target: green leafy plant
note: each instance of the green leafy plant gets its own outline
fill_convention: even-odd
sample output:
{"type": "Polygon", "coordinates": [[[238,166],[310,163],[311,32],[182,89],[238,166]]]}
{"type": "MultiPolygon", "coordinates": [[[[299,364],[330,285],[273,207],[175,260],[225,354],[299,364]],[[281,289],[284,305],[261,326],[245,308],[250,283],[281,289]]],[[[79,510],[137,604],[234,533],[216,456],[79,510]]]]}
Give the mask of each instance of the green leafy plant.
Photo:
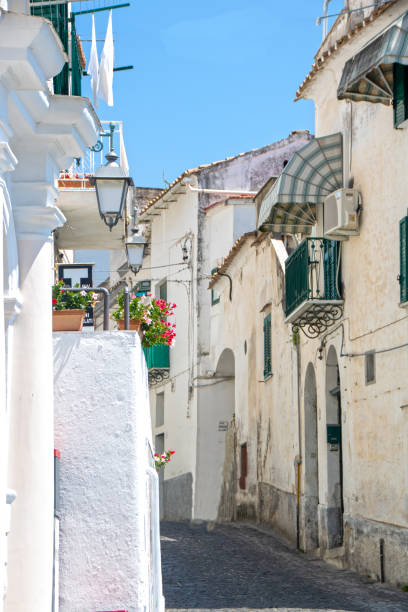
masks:
{"type": "MultiPolygon", "coordinates": [[[[62,280],[53,285],[52,291],[52,306],[53,310],[65,310],[80,309],[84,310],[96,303],[98,297],[96,293],[84,290],[76,292],[68,289],[64,286],[64,282],[62,280]]],[[[75,288],[80,288],[79,284],[75,284],[75,288]]]]}
{"type": "Polygon", "coordinates": [[[170,462],[171,458],[175,453],[175,451],[168,451],[160,455],[156,453],[154,454],[154,458],[156,470],[158,470],[161,468],[165,467],[165,465],[169,462],[170,462]]]}
{"type": "MultiPolygon", "coordinates": [[[[151,294],[141,296],[131,295],[129,302],[129,316],[131,320],[141,321],[142,343],[144,347],[150,347],[159,344],[166,344],[173,347],[175,340],[175,324],[170,323],[167,318],[174,315],[174,310],[176,304],[169,303],[162,299],[153,298],[151,294]]],[[[122,291],[118,297],[116,310],[112,314],[113,319],[117,321],[124,319],[124,291],[122,291]]]]}

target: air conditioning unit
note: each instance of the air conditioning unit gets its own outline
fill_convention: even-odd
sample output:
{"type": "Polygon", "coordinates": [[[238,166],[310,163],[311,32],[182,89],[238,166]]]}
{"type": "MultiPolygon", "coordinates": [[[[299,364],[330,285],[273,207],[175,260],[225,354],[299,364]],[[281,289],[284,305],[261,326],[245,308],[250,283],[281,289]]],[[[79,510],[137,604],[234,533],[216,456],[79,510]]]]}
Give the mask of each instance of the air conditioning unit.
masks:
{"type": "Polygon", "coordinates": [[[359,213],[361,206],[361,198],[359,193],[356,189],[350,188],[342,188],[334,192],[325,198],[324,203],[324,236],[331,239],[339,240],[343,240],[352,235],[359,235],[359,213]]]}

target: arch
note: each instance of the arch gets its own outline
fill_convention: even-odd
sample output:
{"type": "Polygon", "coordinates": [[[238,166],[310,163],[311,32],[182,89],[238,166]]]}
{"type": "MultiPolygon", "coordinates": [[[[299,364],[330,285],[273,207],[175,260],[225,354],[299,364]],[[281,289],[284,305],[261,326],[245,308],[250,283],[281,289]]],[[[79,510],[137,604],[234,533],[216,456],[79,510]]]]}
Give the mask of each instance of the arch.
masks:
{"type": "Polygon", "coordinates": [[[234,354],[232,350],[226,347],[222,352],[218,360],[216,370],[216,376],[235,376],[235,359],[234,354]]]}
{"type": "Polygon", "coordinates": [[[303,528],[304,550],[312,550],[319,547],[318,509],[319,505],[319,487],[318,464],[318,429],[317,406],[317,391],[315,370],[313,364],[309,363],[306,369],[304,387],[304,434],[305,438],[304,461],[304,473],[303,528]]]}
{"type": "Polygon", "coordinates": [[[328,548],[341,546],[343,542],[343,515],[344,511],[343,492],[343,463],[342,440],[342,418],[340,373],[337,354],[335,348],[332,344],[327,352],[326,367],[326,415],[327,437],[327,482],[326,535],[328,548]]]}

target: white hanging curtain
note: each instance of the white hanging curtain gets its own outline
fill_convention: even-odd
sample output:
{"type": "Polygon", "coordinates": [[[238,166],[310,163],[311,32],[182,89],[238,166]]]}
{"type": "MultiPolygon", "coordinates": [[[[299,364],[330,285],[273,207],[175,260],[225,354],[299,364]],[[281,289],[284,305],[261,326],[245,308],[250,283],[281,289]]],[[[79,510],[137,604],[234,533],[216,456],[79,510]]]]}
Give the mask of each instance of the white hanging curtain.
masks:
{"type": "Polygon", "coordinates": [[[112,24],[112,10],[110,10],[108,23],[105,40],[100,62],[99,75],[98,96],[104,100],[108,106],[113,106],[113,74],[114,52],[112,24]]]}
{"type": "Polygon", "coordinates": [[[99,64],[98,60],[96,40],[94,15],[92,13],[92,39],[91,46],[90,59],[87,71],[91,78],[91,86],[94,106],[97,107],[98,105],[98,100],[97,96],[99,83],[99,64]]]}

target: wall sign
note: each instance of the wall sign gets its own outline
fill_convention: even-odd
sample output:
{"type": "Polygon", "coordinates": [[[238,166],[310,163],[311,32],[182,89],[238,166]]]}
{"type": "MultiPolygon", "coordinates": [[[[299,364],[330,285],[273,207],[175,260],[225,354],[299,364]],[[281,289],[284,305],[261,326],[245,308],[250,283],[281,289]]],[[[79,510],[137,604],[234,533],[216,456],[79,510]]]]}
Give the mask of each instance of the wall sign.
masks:
{"type": "MultiPolygon", "coordinates": [[[[64,286],[73,288],[77,283],[81,287],[87,288],[93,286],[93,264],[81,264],[58,264],[58,280],[64,280],[64,286]]],[[[93,308],[89,307],[86,311],[85,319],[83,325],[86,326],[94,326],[93,313],[93,308]]]]}

